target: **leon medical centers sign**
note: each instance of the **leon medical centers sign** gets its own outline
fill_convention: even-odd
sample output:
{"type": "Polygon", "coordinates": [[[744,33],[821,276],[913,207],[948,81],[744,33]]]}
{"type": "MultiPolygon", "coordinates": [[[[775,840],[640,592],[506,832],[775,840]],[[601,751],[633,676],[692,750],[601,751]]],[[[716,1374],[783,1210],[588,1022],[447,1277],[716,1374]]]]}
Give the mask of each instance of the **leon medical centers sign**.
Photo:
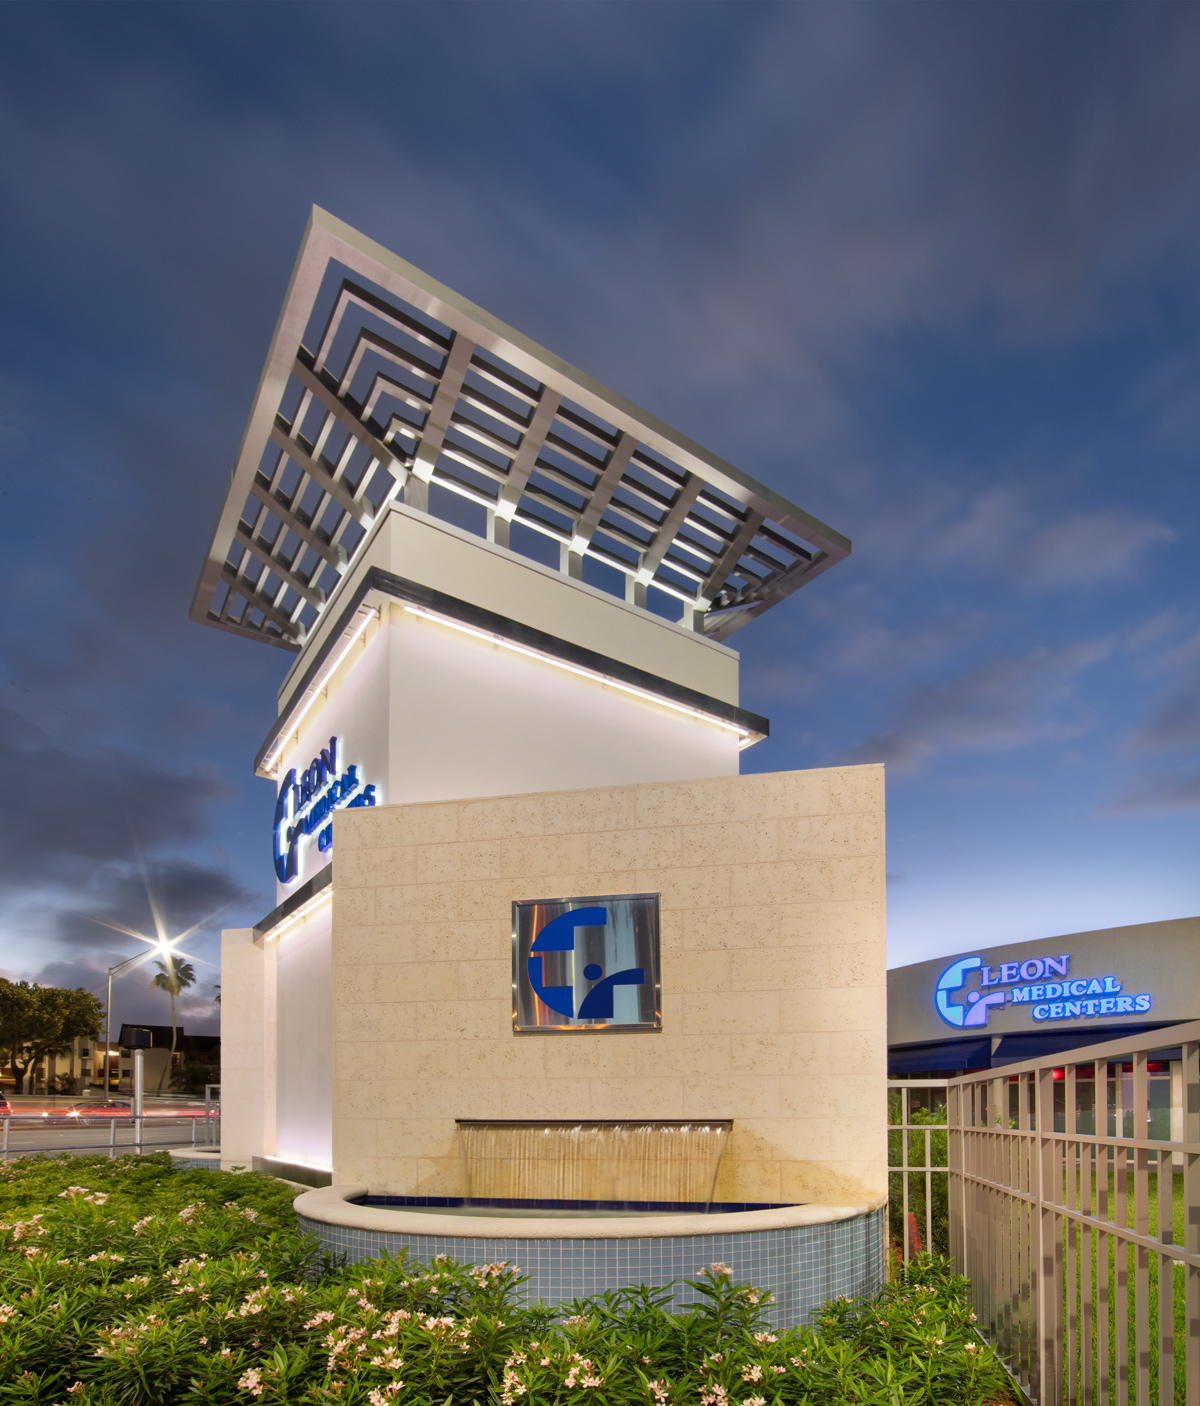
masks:
{"type": "Polygon", "coordinates": [[[373,784],[364,784],[358,765],[344,766],[344,742],[334,735],[302,772],[292,767],[282,778],[277,795],[273,829],[273,851],[276,876],[281,884],[291,884],[300,876],[303,845],[312,838],[320,855],[327,855],[332,846],[332,812],[336,809],[377,805],[377,787],[373,784]]]}
{"type": "Polygon", "coordinates": [[[1116,1031],[1124,1026],[1149,1027],[1200,1018],[1200,963],[1197,959],[1197,923],[1193,918],[1107,929],[990,948],[979,946],[888,972],[888,1038],[891,1045],[1071,1030],[1116,1031]]]}
{"type": "Polygon", "coordinates": [[[957,959],[941,975],[932,999],[939,1015],[949,1026],[978,1028],[986,1025],[993,1010],[1006,1004],[1026,1007],[1033,1022],[1144,1014],[1152,1009],[1151,993],[1123,994],[1123,984],[1113,974],[1081,976],[1071,974],[1071,953],[1036,958],[986,965],[980,955],[957,959]],[[978,989],[965,990],[970,973],[978,976],[978,989]]]}

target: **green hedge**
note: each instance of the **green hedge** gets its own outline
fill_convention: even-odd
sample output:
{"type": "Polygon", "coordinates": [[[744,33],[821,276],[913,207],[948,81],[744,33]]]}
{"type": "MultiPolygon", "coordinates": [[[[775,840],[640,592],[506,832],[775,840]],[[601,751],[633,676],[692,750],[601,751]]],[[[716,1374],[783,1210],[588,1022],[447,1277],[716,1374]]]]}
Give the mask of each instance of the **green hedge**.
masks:
{"type": "Polygon", "coordinates": [[[0,1169],[0,1402],[43,1406],[275,1406],[284,1402],[345,1406],[530,1406],[694,1403],[698,1406],[974,1406],[1011,1399],[998,1359],[976,1338],[963,1287],[944,1262],[923,1256],[904,1280],[873,1299],[829,1304],[814,1329],[770,1331],[763,1296],[715,1265],[693,1286],[694,1302],[684,1312],[666,1312],[664,1291],[638,1287],[557,1308],[521,1303],[519,1270],[505,1265],[423,1267],[396,1258],[349,1266],[333,1263],[297,1232],[288,1185],[258,1174],[172,1173],[166,1154],[136,1158],[25,1159],[0,1169]]]}

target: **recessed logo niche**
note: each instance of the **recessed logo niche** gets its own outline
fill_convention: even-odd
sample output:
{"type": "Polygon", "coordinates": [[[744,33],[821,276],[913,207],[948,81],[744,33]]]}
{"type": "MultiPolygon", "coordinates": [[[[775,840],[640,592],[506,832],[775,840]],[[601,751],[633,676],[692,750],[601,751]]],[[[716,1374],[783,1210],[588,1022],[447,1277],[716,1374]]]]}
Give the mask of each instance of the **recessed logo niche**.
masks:
{"type": "Polygon", "coordinates": [[[512,904],[513,960],[513,1018],[515,1033],[556,1033],[612,1030],[652,1031],[661,1029],[659,894],[628,895],[517,901],[512,904]]]}

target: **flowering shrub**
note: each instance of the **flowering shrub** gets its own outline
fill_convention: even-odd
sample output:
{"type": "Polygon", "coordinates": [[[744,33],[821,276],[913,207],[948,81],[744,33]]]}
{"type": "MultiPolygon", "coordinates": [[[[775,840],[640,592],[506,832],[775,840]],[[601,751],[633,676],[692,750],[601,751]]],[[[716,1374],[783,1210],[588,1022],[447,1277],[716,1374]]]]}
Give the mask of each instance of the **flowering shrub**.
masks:
{"type": "Polygon", "coordinates": [[[766,1296],[715,1264],[691,1285],[693,1302],[682,1312],[668,1313],[669,1291],[636,1286],[557,1308],[522,1303],[520,1271],[504,1263],[462,1267],[442,1259],[426,1267],[392,1258],[351,1266],[333,1264],[296,1231],[289,1185],[258,1174],[172,1173],[165,1154],[137,1159],[25,1159],[0,1170],[0,1406],[407,1406],[673,1406],[872,1406],[974,1406],[1011,1400],[1000,1364],[974,1333],[961,1282],[939,1260],[919,1259],[904,1280],[873,1299],[828,1304],[814,1329],[772,1330],[766,1320],[766,1296]]]}

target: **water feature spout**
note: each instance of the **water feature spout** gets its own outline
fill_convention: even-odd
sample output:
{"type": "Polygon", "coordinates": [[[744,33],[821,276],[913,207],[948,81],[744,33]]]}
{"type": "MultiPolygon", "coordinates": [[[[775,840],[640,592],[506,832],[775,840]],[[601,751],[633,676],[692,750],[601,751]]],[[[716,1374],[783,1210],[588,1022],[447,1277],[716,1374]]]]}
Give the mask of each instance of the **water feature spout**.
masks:
{"type": "Polygon", "coordinates": [[[530,1202],[603,1204],[612,1208],[669,1205],[707,1210],[713,1199],[719,1161],[732,1128],[732,1120],[585,1120],[563,1121],[457,1120],[464,1192],[468,1202],[530,1202]]]}

